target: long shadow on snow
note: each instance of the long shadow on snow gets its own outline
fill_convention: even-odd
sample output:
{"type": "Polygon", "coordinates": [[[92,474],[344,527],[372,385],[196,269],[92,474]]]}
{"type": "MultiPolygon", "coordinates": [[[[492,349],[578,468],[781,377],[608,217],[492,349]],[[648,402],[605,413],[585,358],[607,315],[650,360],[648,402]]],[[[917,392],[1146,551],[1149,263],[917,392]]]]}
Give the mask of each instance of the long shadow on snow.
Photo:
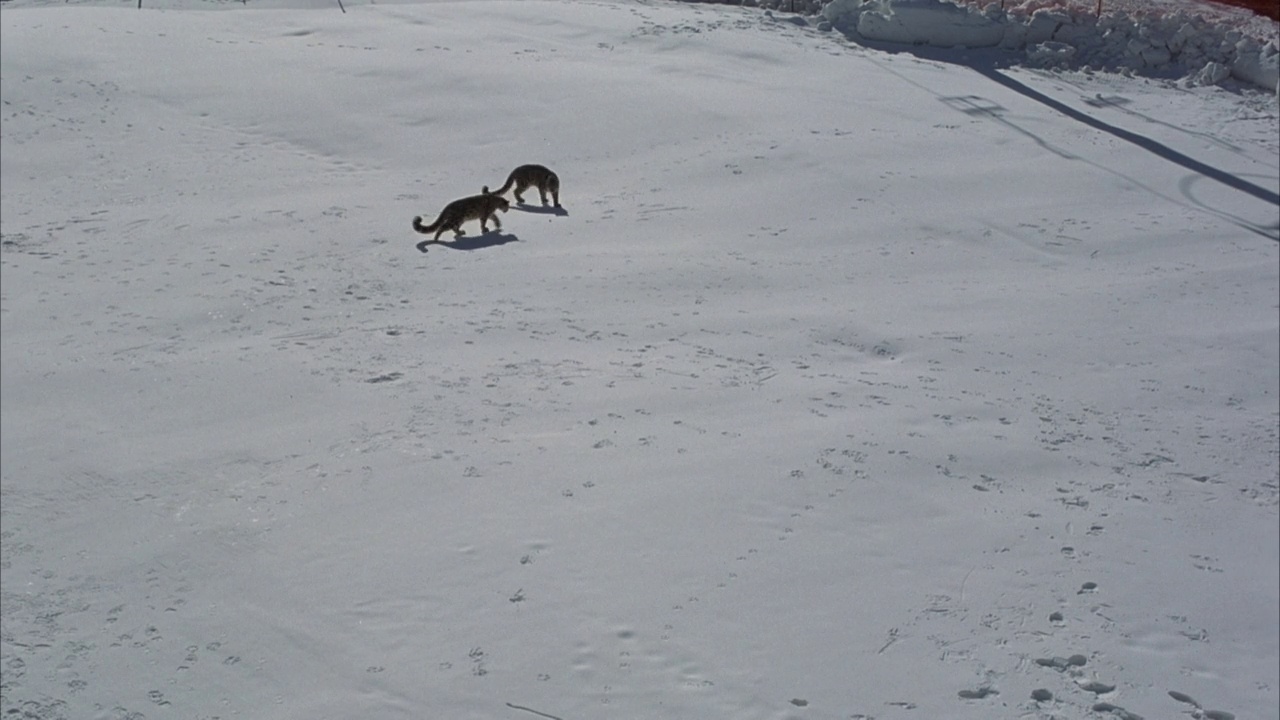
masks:
{"type": "Polygon", "coordinates": [[[542,214],[559,216],[563,217],[569,214],[563,207],[550,206],[544,205],[532,205],[524,203],[518,203],[513,206],[514,209],[533,214],[542,214]]]}
{"type": "MultiPolygon", "coordinates": [[[[987,79],[1094,129],[1108,133],[1195,173],[1280,208],[1280,194],[1254,184],[1234,174],[1211,166],[1177,151],[1153,139],[1102,121],[1039,92],[1004,74],[1001,70],[1018,65],[1017,58],[1010,52],[994,48],[978,49],[951,49],[870,41],[853,32],[845,32],[846,37],[864,46],[890,54],[906,53],[920,58],[968,68],[987,79]]],[[[990,100],[976,96],[945,97],[900,75],[891,68],[885,67],[887,71],[932,94],[951,107],[967,114],[985,116],[1028,137],[1044,148],[1066,159],[1084,160],[1052,144],[1003,116],[1005,108],[990,100]]],[[[1207,206],[1189,193],[1195,179],[1184,179],[1180,184],[1181,193],[1187,201],[1219,216],[1244,229],[1272,240],[1280,241],[1280,221],[1273,225],[1263,226],[1207,206]]],[[[1089,161],[1084,161],[1161,197],[1172,199],[1120,172],[1089,161]]]]}
{"type": "Polygon", "coordinates": [[[449,241],[426,239],[415,245],[420,252],[427,253],[430,246],[436,245],[457,250],[471,251],[485,249],[519,241],[517,236],[496,231],[490,231],[477,236],[462,236],[449,241]]]}

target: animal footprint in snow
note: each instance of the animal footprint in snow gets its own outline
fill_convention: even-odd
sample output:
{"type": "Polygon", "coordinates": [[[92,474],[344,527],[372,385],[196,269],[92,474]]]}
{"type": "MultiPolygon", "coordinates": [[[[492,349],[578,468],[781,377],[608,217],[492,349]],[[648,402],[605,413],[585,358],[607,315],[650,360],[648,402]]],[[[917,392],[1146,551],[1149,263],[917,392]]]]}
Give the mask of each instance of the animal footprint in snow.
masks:
{"type": "Polygon", "coordinates": [[[958,692],[958,696],[964,699],[982,699],[991,695],[999,695],[998,691],[989,687],[982,687],[975,690],[962,690],[958,692]]]}
{"type": "Polygon", "coordinates": [[[1087,659],[1084,655],[1076,654],[1066,658],[1057,656],[1050,658],[1038,658],[1035,660],[1036,664],[1045,667],[1050,667],[1059,670],[1064,670],[1070,667],[1080,667],[1087,664],[1087,659]]]}
{"type": "Polygon", "coordinates": [[[1079,683],[1080,688],[1088,692],[1100,695],[1115,691],[1116,686],[1113,684],[1106,683],[1095,680],[1092,680],[1079,683]]]}

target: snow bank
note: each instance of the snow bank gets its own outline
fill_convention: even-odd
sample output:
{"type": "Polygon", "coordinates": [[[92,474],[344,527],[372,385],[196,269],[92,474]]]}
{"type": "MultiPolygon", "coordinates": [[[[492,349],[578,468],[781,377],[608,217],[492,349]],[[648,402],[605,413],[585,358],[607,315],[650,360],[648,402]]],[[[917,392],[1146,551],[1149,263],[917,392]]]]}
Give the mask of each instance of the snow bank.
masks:
{"type": "Polygon", "coordinates": [[[1095,14],[1082,8],[1022,6],[1002,9],[997,3],[980,8],[935,0],[831,0],[820,14],[836,28],[869,40],[898,43],[925,44],[938,47],[997,47],[1025,53],[1026,61],[1031,66],[1088,68],[1178,78],[1188,85],[1215,84],[1231,78],[1280,93],[1280,44],[1275,33],[1280,24],[1270,23],[1266,38],[1244,33],[1236,22],[1213,21],[1180,7],[1170,12],[1131,15],[1123,11],[1095,14]]]}
{"type": "MultiPolygon", "coordinates": [[[[969,8],[937,0],[888,0],[884,2],[864,4],[856,15],[856,31],[866,38],[888,42],[919,43],[942,47],[988,47],[1000,44],[1005,34],[1005,26],[969,8]]],[[[834,24],[845,19],[839,12],[827,13],[832,8],[855,0],[836,0],[824,9],[824,13],[834,24]]]]}

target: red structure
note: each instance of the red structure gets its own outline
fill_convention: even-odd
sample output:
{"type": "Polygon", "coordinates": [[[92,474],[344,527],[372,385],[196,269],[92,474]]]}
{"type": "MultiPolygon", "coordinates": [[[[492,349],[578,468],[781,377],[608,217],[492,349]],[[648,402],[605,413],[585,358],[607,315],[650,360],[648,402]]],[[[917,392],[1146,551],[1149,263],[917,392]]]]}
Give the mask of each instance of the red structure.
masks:
{"type": "Polygon", "coordinates": [[[1231,6],[1247,8],[1260,15],[1275,20],[1280,21],[1280,0],[1212,0],[1222,4],[1231,6]]]}

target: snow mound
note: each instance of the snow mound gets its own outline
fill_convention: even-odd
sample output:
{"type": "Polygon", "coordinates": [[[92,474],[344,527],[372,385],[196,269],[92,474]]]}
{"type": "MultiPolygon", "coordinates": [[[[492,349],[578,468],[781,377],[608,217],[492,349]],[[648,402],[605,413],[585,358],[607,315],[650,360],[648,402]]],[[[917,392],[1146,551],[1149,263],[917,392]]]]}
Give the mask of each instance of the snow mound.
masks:
{"type": "Polygon", "coordinates": [[[1031,66],[1084,68],[1177,78],[1187,85],[1218,84],[1230,78],[1280,93],[1280,42],[1275,34],[1277,24],[1270,23],[1270,38],[1241,31],[1238,22],[1213,21],[1179,6],[1168,12],[1129,13],[1121,11],[1097,15],[1082,8],[1021,6],[1007,9],[995,4],[980,8],[936,0],[831,0],[820,14],[838,30],[874,41],[927,45],[944,48],[998,48],[1025,53],[1025,62],[1031,66]]]}
{"type": "MultiPolygon", "coordinates": [[[[886,42],[909,43],[921,43],[941,47],[988,47],[1000,44],[1005,36],[1005,25],[971,9],[938,0],[887,0],[883,2],[863,4],[856,14],[856,28],[858,33],[867,38],[886,42]]],[[[834,7],[853,0],[837,0],[824,8],[824,14],[837,26],[846,18],[841,12],[827,13],[834,7]]]]}

